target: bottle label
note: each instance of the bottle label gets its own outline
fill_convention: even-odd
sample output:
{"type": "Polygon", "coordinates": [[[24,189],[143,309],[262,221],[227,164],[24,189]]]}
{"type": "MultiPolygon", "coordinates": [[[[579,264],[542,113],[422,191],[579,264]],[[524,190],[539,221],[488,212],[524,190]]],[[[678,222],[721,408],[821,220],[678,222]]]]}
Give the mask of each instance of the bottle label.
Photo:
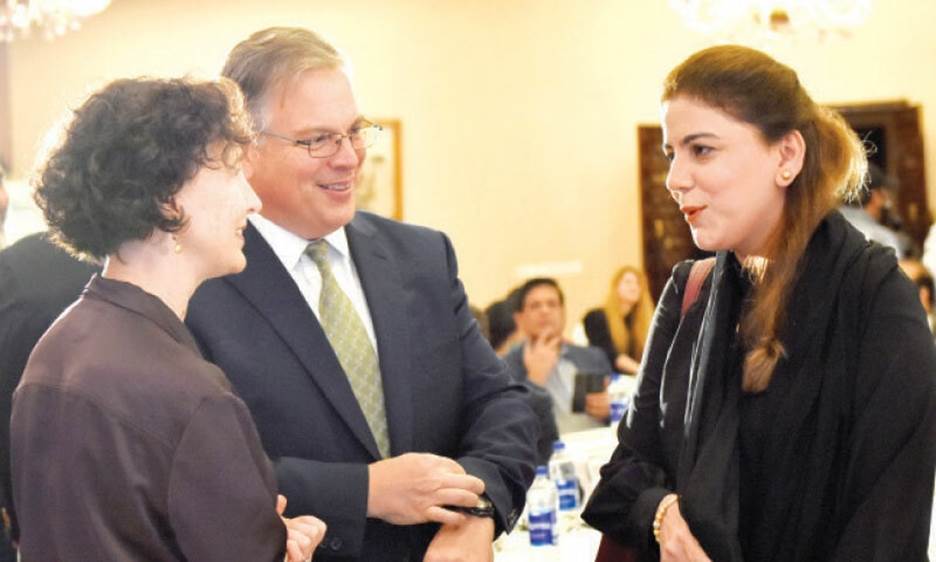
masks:
{"type": "Polygon", "coordinates": [[[578,506],[578,485],[576,479],[565,479],[555,481],[558,493],[559,511],[575,510],[578,506]]]}
{"type": "Polygon", "coordinates": [[[555,532],[556,520],[556,515],[555,511],[550,510],[535,513],[530,511],[528,519],[530,542],[531,546],[548,546],[557,544],[557,537],[555,532]]]}
{"type": "Polygon", "coordinates": [[[617,425],[623,418],[626,412],[627,406],[626,401],[612,401],[610,405],[610,417],[612,425],[617,425]]]}

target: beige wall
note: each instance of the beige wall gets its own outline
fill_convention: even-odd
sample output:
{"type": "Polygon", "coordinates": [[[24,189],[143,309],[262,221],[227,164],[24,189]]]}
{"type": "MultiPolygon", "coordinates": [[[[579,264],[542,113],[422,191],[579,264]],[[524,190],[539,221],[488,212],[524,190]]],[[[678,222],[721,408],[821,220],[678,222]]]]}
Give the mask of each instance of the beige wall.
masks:
{"type": "MultiPolygon", "coordinates": [[[[567,291],[571,318],[579,318],[585,308],[602,301],[608,278],[617,264],[640,262],[637,172],[636,124],[656,121],[659,83],[669,68],[709,41],[684,29],[664,1],[596,0],[345,0],[341,2],[184,0],[116,0],[106,12],[89,20],[82,30],[49,43],[40,39],[15,42],[9,50],[10,85],[12,122],[0,125],[11,128],[16,172],[22,174],[31,164],[41,134],[67,107],[110,78],[138,75],[216,74],[229,47],[254,29],[273,24],[305,25],[324,33],[349,54],[354,64],[360,105],[369,115],[399,119],[403,122],[405,213],[406,220],[449,232],[459,254],[462,277],[474,302],[486,304],[520,281],[519,268],[546,264],[567,272],[559,276],[567,291]]],[[[760,45],[799,70],[802,81],[820,102],[842,102],[906,98],[927,108],[936,106],[936,39],[930,25],[936,18],[936,3],[926,0],[876,1],[873,20],[849,40],[834,39],[821,45],[804,38],[792,44],[760,45]]],[[[925,118],[929,185],[936,188],[936,122],[925,118]]]]}

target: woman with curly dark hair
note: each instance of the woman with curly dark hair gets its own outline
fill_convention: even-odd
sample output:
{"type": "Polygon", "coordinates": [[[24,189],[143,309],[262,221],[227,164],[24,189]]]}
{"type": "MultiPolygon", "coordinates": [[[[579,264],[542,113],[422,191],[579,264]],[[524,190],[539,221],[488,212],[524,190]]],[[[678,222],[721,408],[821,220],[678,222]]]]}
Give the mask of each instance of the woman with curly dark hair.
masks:
{"type": "Polygon", "coordinates": [[[324,524],[312,517],[281,518],[285,500],[276,496],[275,478],[247,408],[232,392],[221,370],[204,360],[182,321],[190,297],[203,280],[243,270],[242,233],[248,215],[261,205],[240,170],[241,159],[253,136],[240,94],[234,83],[144,79],[115,81],[93,95],[76,111],[63,142],[50,156],[37,179],[35,196],[57,241],[76,254],[104,260],[103,273],[90,281],[81,297],[50,328],[34,349],[14,397],[11,427],[14,494],[21,531],[20,547],[24,560],[249,560],[253,561],[306,560],[324,535],[324,524]]]}
{"type": "Polygon", "coordinates": [[[685,562],[925,561],[936,459],[936,354],[915,288],[898,270],[894,252],[868,241],[836,211],[841,196],[854,196],[867,163],[860,140],[839,115],[813,102],[793,70],[759,51],[739,46],[719,46],[699,51],[671,71],[665,82],[662,103],[664,152],[671,163],[665,185],[684,215],[698,248],[718,253],[714,260],[678,264],[658,304],[630,412],[618,428],[619,443],[582,516],[615,541],[637,549],[639,561],[685,562]]]}

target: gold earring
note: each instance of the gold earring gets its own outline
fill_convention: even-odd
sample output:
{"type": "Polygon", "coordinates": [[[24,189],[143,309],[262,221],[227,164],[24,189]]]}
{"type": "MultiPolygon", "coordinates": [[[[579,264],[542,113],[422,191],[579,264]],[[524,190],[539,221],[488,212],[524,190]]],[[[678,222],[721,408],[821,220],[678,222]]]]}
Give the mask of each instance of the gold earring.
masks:
{"type": "Polygon", "coordinates": [[[183,249],[181,244],[175,234],[172,234],[172,239],[174,243],[174,247],[173,249],[175,254],[181,254],[183,249]]]}
{"type": "Polygon", "coordinates": [[[782,179],[787,180],[791,179],[793,173],[788,170],[783,170],[781,174],[782,179]]]}

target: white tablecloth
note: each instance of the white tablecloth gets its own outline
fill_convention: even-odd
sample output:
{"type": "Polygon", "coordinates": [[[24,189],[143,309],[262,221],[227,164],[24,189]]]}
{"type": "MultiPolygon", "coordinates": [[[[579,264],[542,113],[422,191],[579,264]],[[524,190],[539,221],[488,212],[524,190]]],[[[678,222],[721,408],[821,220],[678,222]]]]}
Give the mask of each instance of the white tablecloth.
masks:
{"type": "Polygon", "coordinates": [[[524,530],[516,530],[508,536],[501,537],[495,544],[495,562],[589,562],[594,560],[599,544],[601,536],[598,531],[584,526],[577,527],[560,533],[558,546],[554,548],[532,547],[529,543],[529,534],[524,530]]]}

